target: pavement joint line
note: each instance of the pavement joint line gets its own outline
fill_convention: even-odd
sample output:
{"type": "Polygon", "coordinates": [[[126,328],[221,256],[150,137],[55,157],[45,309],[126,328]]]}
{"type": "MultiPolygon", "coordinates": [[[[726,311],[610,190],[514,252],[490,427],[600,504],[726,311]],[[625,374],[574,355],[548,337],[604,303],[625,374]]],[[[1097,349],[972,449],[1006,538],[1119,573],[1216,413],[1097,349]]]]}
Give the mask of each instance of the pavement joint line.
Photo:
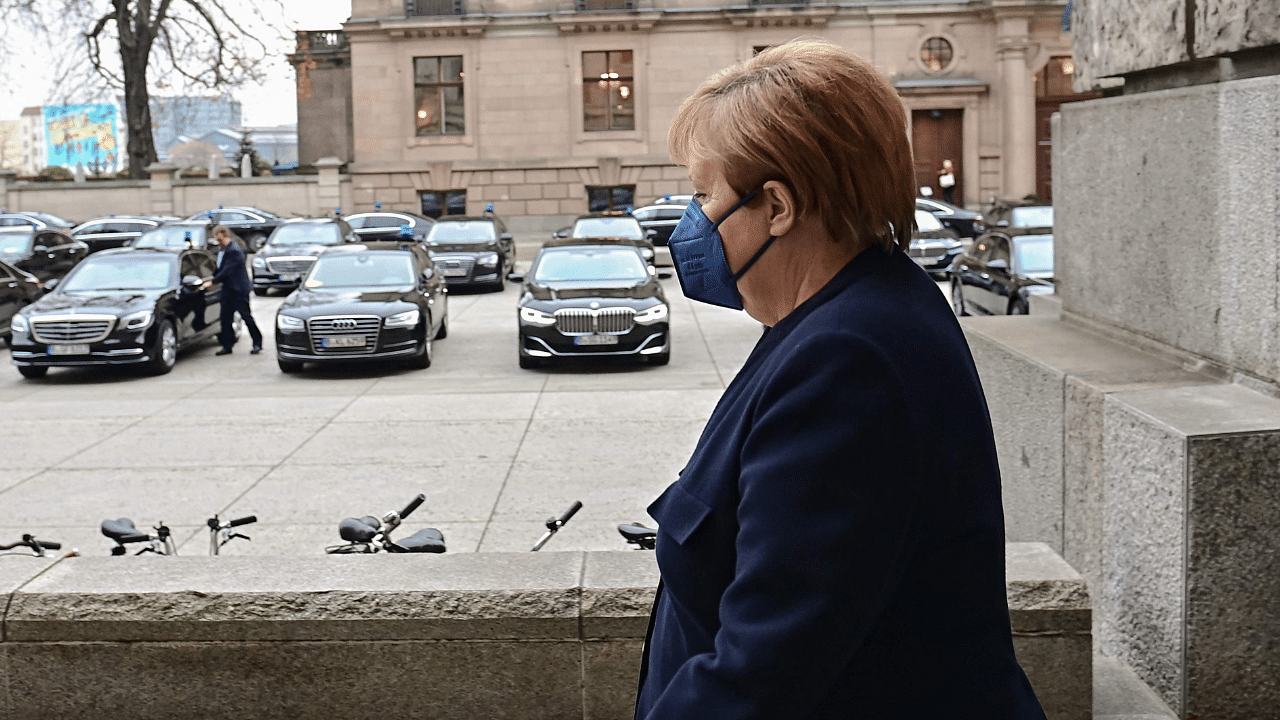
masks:
{"type": "Polygon", "coordinates": [[[531,409],[519,442],[518,442],[514,451],[506,473],[495,497],[494,502],[476,545],[475,552],[480,552],[484,541],[496,515],[496,511],[517,462],[530,429],[537,415],[537,411],[550,376],[544,376],[543,384],[531,409]]]}
{"type": "Polygon", "coordinates": [[[0,488],[0,496],[16,488],[31,479],[51,469],[47,466],[35,470],[29,475],[24,476],[8,487],[0,488]]]}
{"type": "Polygon", "coordinates": [[[692,308],[692,303],[689,303],[690,307],[690,314],[693,318],[698,330],[699,335],[707,352],[712,365],[721,384],[721,390],[728,387],[719,363],[712,349],[704,331],[696,308],[692,308]]]}

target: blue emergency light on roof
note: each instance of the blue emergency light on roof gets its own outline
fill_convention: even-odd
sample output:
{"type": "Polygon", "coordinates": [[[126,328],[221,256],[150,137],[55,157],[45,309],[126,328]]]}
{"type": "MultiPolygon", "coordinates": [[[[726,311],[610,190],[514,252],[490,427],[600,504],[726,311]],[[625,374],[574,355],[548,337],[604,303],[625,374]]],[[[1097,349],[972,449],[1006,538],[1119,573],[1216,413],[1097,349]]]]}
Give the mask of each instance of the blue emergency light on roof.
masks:
{"type": "Polygon", "coordinates": [[[666,201],[670,201],[671,199],[671,195],[670,193],[666,193],[665,195],[664,193],[664,200],[666,201]]]}
{"type": "Polygon", "coordinates": [[[412,236],[412,230],[411,226],[407,223],[401,223],[399,230],[399,235],[403,237],[406,236],[412,236]]]}
{"type": "Polygon", "coordinates": [[[224,205],[220,203],[218,207],[218,209],[224,209],[224,205]]]}
{"type": "Polygon", "coordinates": [[[337,206],[334,211],[335,216],[340,216],[341,214],[341,208],[337,206]]]}
{"type": "Polygon", "coordinates": [[[376,210],[380,210],[382,206],[382,204],[380,201],[376,201],[375,204],[375,208],[376,210]]]}
{"type": "Polygon", "coordinates": [[[494,212],[494,207],[493,203],[488,203],[486,206],[485,212],[491,213],[494,212]]]}

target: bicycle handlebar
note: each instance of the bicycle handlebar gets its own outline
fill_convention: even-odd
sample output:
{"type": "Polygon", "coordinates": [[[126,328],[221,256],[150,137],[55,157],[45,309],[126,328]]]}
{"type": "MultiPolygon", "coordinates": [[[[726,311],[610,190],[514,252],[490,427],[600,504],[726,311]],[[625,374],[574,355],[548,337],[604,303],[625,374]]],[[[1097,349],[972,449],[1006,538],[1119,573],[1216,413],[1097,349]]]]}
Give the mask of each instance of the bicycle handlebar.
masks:
{"type": "Polygon", "coordinates": [[[562,526],[568,522],[583,506],[582,501],[575,501],[573,505],[559,518],[557,522],[559,526],[562,526]]]}
{"type": "Polygon", "coordinates": [[[399,514],[399,516],[402,520],[406,518],[420,506],[422,505],[425,500],[425,495],[420,493],[412,500],[405,507],[399,514]]]}
{"type": "Polygon", "coordinates": [[[231,528],[254,523],[258,521],[256,515],[250,515],[244,517],[228,521],[227,520],[226,527],[231,528]]]}

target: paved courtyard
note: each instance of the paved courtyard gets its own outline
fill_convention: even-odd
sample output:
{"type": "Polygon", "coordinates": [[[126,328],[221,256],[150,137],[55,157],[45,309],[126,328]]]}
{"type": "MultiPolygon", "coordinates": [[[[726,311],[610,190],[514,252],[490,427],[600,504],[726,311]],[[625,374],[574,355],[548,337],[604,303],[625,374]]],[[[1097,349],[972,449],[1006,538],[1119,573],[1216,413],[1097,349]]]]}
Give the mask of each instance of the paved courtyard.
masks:
{"type": "Polygon", "coordinates": [[[107,555],[112,544],[97,529],[104,518],[130,517],[141,529],[162,521],[173,529],[181,554],[207,553],[206,517],[256,514],[260,522],[244,529],[254,540],[227,545],[225,554],[316,555],[339,541],[336,524],[344,517],[383,513],[424,492],[427,502],[403,525],[401,536],[431,525],[443,531],[450,552],[527,550],[541,534],[545,519],[581,499],[585,508],[547,545],[547,550],[624,549],[616,524],[648,519],[644,508],[676,477],[721,392],[745,359],[760,333],[760,325],[741,313],[689,302],[673,278],[664,282],[672,304],[673,355],[669,366],[651,367],[628,363],[580,364],[544,370],[519,370],[516,361],[515,285],[500,293],[450,295],[450,336],[436,345],[435,363],[427,371],[388,366],[347,366],[284,376],[276,367],[270,331],[281,297],[253,298],[254,313],[268,338],[263,355],[250,356],[246,337],[230,357],[215,357],[213,344],[187,353],[168,376],[152,377],[114,369],[53,370],[44,381],[24,381],[0,349],[0,410],[6,418],[0,440],[0,542],[10,542],[26,531],[93,555],[107,555]]]}

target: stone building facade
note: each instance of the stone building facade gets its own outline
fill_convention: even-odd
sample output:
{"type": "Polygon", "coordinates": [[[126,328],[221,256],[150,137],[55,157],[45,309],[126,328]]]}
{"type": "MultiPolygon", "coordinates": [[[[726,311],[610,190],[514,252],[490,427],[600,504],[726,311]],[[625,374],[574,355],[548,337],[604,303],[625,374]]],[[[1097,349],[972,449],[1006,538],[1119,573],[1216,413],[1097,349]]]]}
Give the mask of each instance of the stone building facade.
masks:
{"type": "Polygon", "coordinates": [[[292,59],[299,72],[299,122],[304,164],[323,155],[346,161],[354,186],[356,210],[374,206],[478,212],[491,202],[499,215],[546,227],[590,209],[645,205],[663,194],[690,191],[684,169],[672,164],[666,150],[666,130],[679,104],[710,74],[769,46],[800,37],[823,37],[871,60],[896,86],[909,113],[920,185],[934,185],[943,158],[957,165],[957,199],[974,208],[997,198],[1049,194],[1048,154],[1036,151],[1049,140],[1047,123],[1037,123],[1037,112],[1071,94],[1071,37],[1063,29],[1064,0],[887,1],[852,4],[709,3],[705,0],[356,0],[340,39],[311,32],[292,59]],[[350,144],[333,128],[350,112],[350,144]],[[308,145],[311,133],[330,135],[330,140],[308,145]]]}

